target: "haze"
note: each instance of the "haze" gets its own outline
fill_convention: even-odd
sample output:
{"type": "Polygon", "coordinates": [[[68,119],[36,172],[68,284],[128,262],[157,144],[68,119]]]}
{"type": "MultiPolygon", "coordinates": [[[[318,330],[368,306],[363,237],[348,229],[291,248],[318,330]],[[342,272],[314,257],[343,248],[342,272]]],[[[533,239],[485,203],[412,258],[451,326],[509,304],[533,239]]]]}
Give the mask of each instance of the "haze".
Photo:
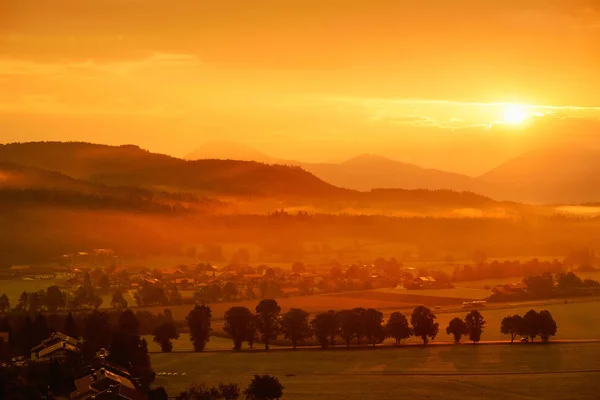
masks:
{"type": "Polygon", "coordinates": [[[111,144],[135,143],[150,150],[182,157],[207,140],[220,139],[249,145],[280,159],[311,161],[337,161],[368,152],[419,165],[474,175],[479,174],[524,151],[559,140],[585,145],[597,143],[600,81],[600,6],[596,0],[509,1],[303,1],[190,1],[55,1],[3,0],[0,12],[0,141],[79,140],[111,144]]]}

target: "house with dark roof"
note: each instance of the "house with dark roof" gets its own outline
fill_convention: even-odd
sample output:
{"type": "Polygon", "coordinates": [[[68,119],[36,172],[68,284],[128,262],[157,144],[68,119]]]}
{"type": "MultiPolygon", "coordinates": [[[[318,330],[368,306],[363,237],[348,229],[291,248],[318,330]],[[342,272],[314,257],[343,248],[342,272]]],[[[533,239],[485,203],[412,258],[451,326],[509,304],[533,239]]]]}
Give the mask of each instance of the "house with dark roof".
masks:
{"type": "Polygon", "coordinates": [[[67,335],[63,334],[59,332],[51,333],[51,336],[44,340],[38,345],[31,349],[31,360],[40,362],[54,360],[58,360],[66,358],[71,354],[79,353],[80,349],[80,341],[67,335]]]}
{"type": "Polygon", "coordinates": [[[112,368],[108,363],[104,363],[99,369],[91,369],[88,374],[74,381],[76,390],[70,393],[69,400],[108,399],[147,400],[148,398],[136,385],[127,372],[119,368],[112,368]]]}

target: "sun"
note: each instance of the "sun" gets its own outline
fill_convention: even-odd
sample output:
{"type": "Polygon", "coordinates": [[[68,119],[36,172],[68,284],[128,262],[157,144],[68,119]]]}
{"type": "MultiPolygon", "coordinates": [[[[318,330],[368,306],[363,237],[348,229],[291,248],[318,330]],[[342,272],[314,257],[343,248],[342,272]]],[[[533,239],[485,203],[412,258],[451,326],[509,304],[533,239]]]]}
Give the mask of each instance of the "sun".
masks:
{"type": "Polygon", "coordinates": [[[511,105],[507,105],[504,111],[504,122],[508,124],[520,124],[526,120],[528,116],[528,114],[525,107],[521,105],[513,104],[509,104],[511,105]]]}

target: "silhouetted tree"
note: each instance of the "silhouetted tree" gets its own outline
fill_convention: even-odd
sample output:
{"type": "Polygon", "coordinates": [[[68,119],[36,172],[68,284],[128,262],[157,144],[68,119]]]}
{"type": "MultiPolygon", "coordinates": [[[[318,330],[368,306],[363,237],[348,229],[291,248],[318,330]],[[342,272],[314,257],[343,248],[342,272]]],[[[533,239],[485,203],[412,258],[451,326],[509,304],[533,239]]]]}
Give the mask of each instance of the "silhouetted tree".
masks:
{"type": "Polygon", "coordinates": [[[212,313],[210,307],[206,305],[197,306],[197,304],[194,309],[190,312],[186,318],[190,332],[190,339],[192,342],[196,352],[204,350],[206,344],[210,339],[212,313]]]}
{"type": "Polygon", "coordinates": [[[385,326],[386,337],[394,338],[397,346],[402,339],[408,339],[412,334],[412,330],[405,315],[399,312],[393,312],[390,316],[385,326]]]}
{"type": "Polygon", "coordinates": [[[271,299],[264,299],[256,306],[256,327],[265,346],[265,350],[269,351],[269,344],[271,340],[275,340],[280,330],[280,325],[278,320],[281,309],[275,300],[271,299]]]}
{"type": "Polygon", "coordinates": [[[113,294],[111,302],[111,306],[116,309],[119,310],[127,308],[128,304],[127,300],[124,298],[122,290],[118,289],[113,293],[113,294]]]}
{"type": "Polygon", "coordinates": [[[411,318],[411,324],[413,327],[413,334],[422,339],[424,344],[426,344],[437,336],[439,329],[439,324],[435,322],[436,316],[432,313],[430,309],[424,306],[418,306],[413,311],[411,318]]]}
{"type": "Polygon", "coordinates": [[[368,308],[362,316],[362,320],[364,328],[364,332],[365,336],[374,347],[377,343],[381,343],[385,338],[385,333],[383,325],[383,313],[373,308],[368,308]]]}
{"type": "Polygon", "coordinates": [[[309,315],[306,311],[296,308],[292,308],[286,313],[282,315],[281,326],[281,330],[286,339],[290,339],[292,342],[293,348],[296,349],[298,341],[300,341],[311,336],[308,319],[309,315]]]}
{"type": "Polygon", "coordinates": [[[501,323],[501,333],[510,335],[511,339],[511,343],[513,343],[515,338],[519,335],[523,335],[523,318],[517,314],[512,316],[508,316],[503,319],[501,323]]]}
{"type": "Polygon", "coordinates": [[[0,312],[3,313],[9,310],[10,308],[10,302],[8,297],[5,293],[0,296],[0,312]]]}
{"type": "Polygon", "coordinates": [[[49,325],[46,317],[42,314],[38,313],[32,325],[33,341],[36,345],[40,343],[45,339],[49,337],[52,331],[49,325]]]}
{"type": "Polygon", "coordinates": [[[301,261],[297,261],[293,263],[291,268],[292,272],[300,274],[301,273],[305,272],[306,270],[304,263],[300,262],[301,261]]]}
{"type": "Polygon", "coordinates": [[[103,290],[108,290],[110,287],[110,282],[109,278],[106,274],[102,274],[99,279],[98,282],[98,287],[103,290]]]}
{"type": "Polygon", "coordinates": [[[231,281],[224,283],[222,290],[222,296],[225,301],[231,301],[238,293],[238,289],[235,283],[231,281]]]}
{"type": "Polygon", "coordinates": [[[224,319],[224,325],[223,329],[232,339],[234,343],[234,350],[239,352],[244,341],[248,340],[255,335],[254,328],[254,316],[248,308],[240,306],[231,307],[225,314],[224,319]]]}
{"type": "Polygon", "coordinates": [[[44,299],[44,303],[48,311],[53,312],[66,306],[66,295],[55,285],[48,287],[44,299]]]}
{"type": "Polygon", "coordinates": [[[173,339],[179,339],[179,334],[176,326],[173,321],[166,321],[158,326],[153,330],[154,342],[160,345],[162,352],[171,352],[173,347],[172,342],[173,339]]]}
{"type": "Polygon", "coordinates": [[[105,312],[101,312],[97,310],[94,310],[83,319],[83,336],[85,339],[83,343],[83,355],[85,359],[89,361],[93,359],[100,348],[108,348],[111,342],[112,336],[112,330],[109,317],[105,312]]]}
{"type": "Polygon", "coordinates": [[[470,340],[476,343],[480,341],[484,326],[485,326],[486,322],[480,312],[476,310],[471,310],[465,318],[465,324],[466,324],[470,340]]]}
{"type": "Polygon", "coordinates": [[[462,336],[469,333],[468,328],[464,321],[460,317],[456,317],[450,321],[446,331],[448,335],[453,335],[455,343],[459,343],[462,336]]]}
{"type": "Polygon", "coordinates": [[[284,387],[282,386],[277,378],[269,375],[255,375],[251,382],[244,392],[247,400],[275,400],[280,399],[283,395],[283,391],[284,387]]]}
{"type": "Polygon", "coordinates": [[[339,322],[339,334],[344,341],[347,347],[349,347],[351,342],[356,336],[356,332],[360,329],[361,319],[357,312],[354,310],[342,310],[337,313],[337,318],[339,322]]]}
{"type": "Polygon", "coordinates": [[[231,383],[227,384],[220,383],[219,386],[219,392],[222,399],[227,400],[236,400],[239,398],[240,394],[240,389],[238,385],[236,384],[231,383]]]}
{"type": "Polygon", "coordinates": [[[538,318],[538,313],[534,310],[530,310],[524,315],[523,320],[523,333],[526,337],[530,338],[531,342],[533,342],[535,338],[539,333],[538,318]]]}
{"type": "Polygon", "coordinates": [[[330,345],[334,346],[334,339],[338,332],[339,328],[338,320],[335,311],[329,311],[329,312],[317,314],[310,324],[312,331],[323,349],[327,348],[330,345]]]}
{"type": "Polygon", "coordinates": [[[78,338],[79,336],[77,326],[74,318],[71,312],[69,312],[65,320],[64,331],[65,334],[69,336],[74,338],[78,338]]]}
{"type": "Polygon", "coordinates": [[[538,331],[541,338],[544,343],[548,342],[549,338],[556,335],[557,329],[557,325],[550,312],[546,310],[543,310],[538,313],[537,319],[538,321],[538,331]]]}
{"type": "Polygon", "coordinates": [[[548,272],[538,276],[529,276],[524,278],[523,281],[527,286],[530,292],[537,296],[544,297],[550,296],[552,294],[552,290],[554,286],[554,281],[553,277],[551,273],[548,272]]]}

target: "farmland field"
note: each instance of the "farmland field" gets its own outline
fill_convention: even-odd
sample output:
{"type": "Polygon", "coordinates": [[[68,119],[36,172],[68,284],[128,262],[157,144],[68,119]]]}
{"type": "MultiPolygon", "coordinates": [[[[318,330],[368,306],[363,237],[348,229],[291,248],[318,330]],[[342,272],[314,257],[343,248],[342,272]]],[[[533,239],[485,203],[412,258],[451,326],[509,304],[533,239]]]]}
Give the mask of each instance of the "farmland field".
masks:
{"type": "Polygon", "coordinates": [[[529,345],[497,345],[411,346],[384,349],[322,350],[255,352],[238,353],[222,352],[167,354],[152,354],[152,361],[155,371],[160,374],[155,383],[164,386],[172,397],[193,382],[204,382],[211,385],[220,382],[234,382],[245,388],[254,373],[268,373],[279,377],[284,387],[284,399],[346,399],[350,400],[411,398],[478,399],[596,399],[600,386],[600,369],[597,361],[600,357],[600,345],[589,343],[575,344],[529,345]],[[163,376],[164,372],[178,375],[163,376]],[[431,397],[436,393],[444,396],[431,397]]]}

